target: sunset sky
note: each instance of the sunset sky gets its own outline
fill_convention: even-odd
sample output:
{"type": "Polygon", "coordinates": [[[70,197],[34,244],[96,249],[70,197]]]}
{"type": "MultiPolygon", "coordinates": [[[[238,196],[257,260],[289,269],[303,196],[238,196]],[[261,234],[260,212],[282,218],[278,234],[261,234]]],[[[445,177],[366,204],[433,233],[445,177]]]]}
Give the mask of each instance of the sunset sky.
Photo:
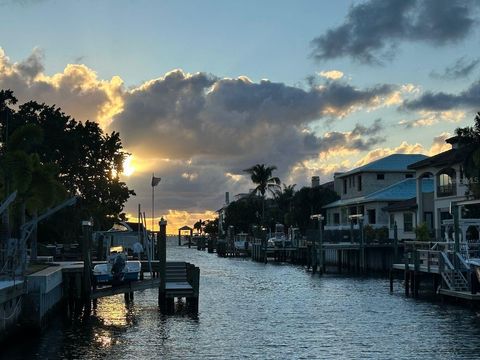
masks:
{"type": "Polygon", "coordinates": [[[257,163],[276,165],[278,176],[287,184],[308,185],[312,175],[319,175],[322,182],[331,180],[334,172],[348,169],[394,152],[434,154],[447,149],[444,140],[458,127],[472,124],[475,112],[480,110],[480,46],[479,21],[480,1],[429,0],[325,1],[146,1],[0,0],[0,88],[12,88],[21,102],[31,99],[57,105],[78,120],[95,120],[107,131],[119,131],[126,150],[131,153],[123,179],[138,194],[128,202],[125,211],[135,215],[139,202],[150,217],[151,207],[151,172],[163,179],[156,189],[156,215],[168,217],[170,232],[199,218],[212,218],[215,210],[223,206],[225,190],[234,195],[253,187],[242,170],[257,163]]]}

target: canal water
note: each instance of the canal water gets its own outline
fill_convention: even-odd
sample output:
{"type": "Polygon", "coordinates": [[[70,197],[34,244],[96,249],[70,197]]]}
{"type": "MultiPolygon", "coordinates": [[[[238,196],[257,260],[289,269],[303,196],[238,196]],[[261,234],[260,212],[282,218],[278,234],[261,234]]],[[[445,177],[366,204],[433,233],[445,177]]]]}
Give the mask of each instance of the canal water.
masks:
{"type": "Polygon", "coordinates": [[[12,359],[287,359],[480,359],[480,313],[454,305],[443,305],[429,301],[404,298],[398,281],[393,296],[388,292],[388,280],[381,278],[367,278],[328,275],[323,277],[312,276],[299,266],[254,263],[248,259],[227,259],[193,249],[175,247],[172,238],[167,251],[169,260],[189,261],[201,267],[200,310],[198,317],[181,314],[165,317],[159,313],[157,305],[157,292],[153,290],[136,293],[134,303],[126,308],[122,295],[100,300],[94,315],[87,320],[67,321],[58,319],[40,335],[24,337],[16,343],[5,344],[0,353],[1,358],[12,359]]]}

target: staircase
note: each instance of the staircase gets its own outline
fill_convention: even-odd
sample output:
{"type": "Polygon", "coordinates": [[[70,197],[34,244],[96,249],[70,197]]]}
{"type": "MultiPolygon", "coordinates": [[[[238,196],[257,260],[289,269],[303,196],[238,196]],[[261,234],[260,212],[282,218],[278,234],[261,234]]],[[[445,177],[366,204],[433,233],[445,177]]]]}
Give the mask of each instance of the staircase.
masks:
{"type": "Polygon", "coordinates": [[[461,270],[456,269],[450,260],[445,252],[441,252],[441,256],[440,256],[442,264],[441,269],[441,275],[443,279],[449,290],[461,292],[465,292],[469,291],[470,287],[468,280],[465,277],[461,270]]]}

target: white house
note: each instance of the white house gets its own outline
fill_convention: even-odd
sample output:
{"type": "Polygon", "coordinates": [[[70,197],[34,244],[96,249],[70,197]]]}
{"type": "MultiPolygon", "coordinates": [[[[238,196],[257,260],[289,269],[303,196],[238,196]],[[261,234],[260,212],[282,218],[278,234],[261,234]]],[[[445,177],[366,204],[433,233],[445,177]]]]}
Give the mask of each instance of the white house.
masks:
{"type": "MultiPolygon", "coordinates": [[[[452,202],[467,200],[468,184],[469,179],[466,178],[464,174],[463,163],[470,149],[458,146],[458,137],[453,137],[445,140],[452,145],[452,149],[446,151],[410,165],[408,168],[416,172],[415,176],[417,184],[417,193],[416,200],[418,209],[416,214],[418,223],[426,222],[428,224],[432,221],[437,240],[445,239],[448,227],[451,227],[452,223],[450,209],[452,202]],[[434,189],[433,204],[430,210],[430,205],[425,202],[427,201],[422,195],[422,186],[424,178],[429,178],[433,179],[434,189]]],[[[467,237],[467,232],[472,231],[478,239],[478,229],[480,229],[480,220],[476,219],[464,219],[460,218],[463,239],[467,237]]]]}
{"type": "MultiPolygon", "coordinates": [[[[393,154],[344,173],[338,173],[334,175],[334,190],[340,195],[341,199],[325,206],[327,217],[325,229],[330,230],[350,229],[349,215],[364,215],[366,224],[378,227],[389,226],[389,215],[383,209],[395,202],[403,201],[416,196],[415,170],[409,169],[408,166],[419,161],[426,159],[426,155],[416,154],[393,154]]],[[[426,181],[426,191],[433,182],[426,181]]]]}

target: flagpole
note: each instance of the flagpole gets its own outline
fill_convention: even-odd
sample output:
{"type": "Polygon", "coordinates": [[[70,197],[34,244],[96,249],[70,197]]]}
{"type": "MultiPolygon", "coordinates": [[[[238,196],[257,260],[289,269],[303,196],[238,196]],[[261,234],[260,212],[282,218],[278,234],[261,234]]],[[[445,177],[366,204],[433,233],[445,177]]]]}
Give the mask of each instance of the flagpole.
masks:
{"type": "MultiPolygon", "coordinates": [[[[151,219],[152,225],[152,233],[154,230],[154,189],[155,187],[152,181],[152,221],[151,219]]],[[[154,173],[152,173],[152,179],[154,179],[154,173]]]]}

